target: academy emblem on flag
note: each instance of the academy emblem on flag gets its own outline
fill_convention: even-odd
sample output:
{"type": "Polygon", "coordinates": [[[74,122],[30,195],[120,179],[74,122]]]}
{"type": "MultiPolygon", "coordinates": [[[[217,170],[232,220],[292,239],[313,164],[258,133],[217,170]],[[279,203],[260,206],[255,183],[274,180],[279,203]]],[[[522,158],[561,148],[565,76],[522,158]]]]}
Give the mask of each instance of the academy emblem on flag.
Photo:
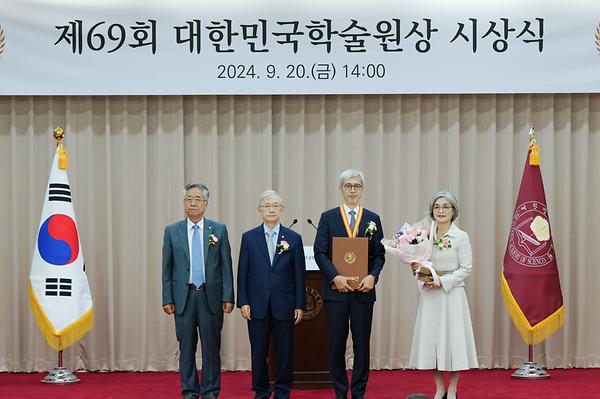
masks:
{"type": "Polygon", "coordinates": [[[530,146],[515,207],[505,255],[501,287],[504,300],[509,314],[524,340],[527,344],[531,345],[544,341],[564,324],[564,308],[555,253],[543,183],[539,163],[539,150],[532,128],[530,134],[530,146]]]}
{"type": "Polygon", "coordinates": [[[66,152],[60,142],[62,135],[57,140],[58,144],[52,164],[32,260],[29,289],[31,310],[48,344],[55,350],[60,351],[76,342],[93,327],[93,307],[91,294],[87,278],[72,201],[71,191],[67,174],[67,163],[66,152]]]}

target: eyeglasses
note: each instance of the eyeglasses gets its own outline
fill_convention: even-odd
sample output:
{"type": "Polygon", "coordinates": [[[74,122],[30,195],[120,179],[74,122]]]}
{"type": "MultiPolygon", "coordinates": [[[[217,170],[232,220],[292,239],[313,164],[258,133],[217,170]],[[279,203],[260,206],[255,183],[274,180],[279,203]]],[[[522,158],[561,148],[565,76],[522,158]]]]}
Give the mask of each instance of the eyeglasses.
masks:
{"type": "Polygon", "coordinates": [[[281,208],[284,206],[280,204],[266,204],[264,205],[260,205],[259,208],[264,209],[272,209],[276,210],[281,208]]]}
{"type": "Polygon", "coordinates": [[[449,205],[445,205],[441,206],[437,205],[434,205],[433,208],[434,211],[438,212],[441,210],[445,211],[443,212],[447,212],[452,209],[453,209],[453,206],[449,205]]]}
{"type": "Polygon", "coordinates": [[[350,191],[354,190],[355,191],[360,191],[363,187],[363,185],[361,184],[353,184],[347,183],[343,185],[343,186],[345,190],[350,191]]]}
{"type": "Polygon", "coordinates": [[[200,203],[206,202],[208,201],[200,197],[187,197],[186,196],[185,201],[189,203],[195,203],[193,202],[200,203]]]}

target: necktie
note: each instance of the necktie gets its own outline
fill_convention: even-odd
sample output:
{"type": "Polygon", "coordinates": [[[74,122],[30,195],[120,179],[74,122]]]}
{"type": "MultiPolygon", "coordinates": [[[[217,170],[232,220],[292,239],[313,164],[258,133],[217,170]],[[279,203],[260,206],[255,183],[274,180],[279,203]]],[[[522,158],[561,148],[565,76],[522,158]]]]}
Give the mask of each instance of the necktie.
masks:
{"type": "Polygon", "coordinates": [[[274,230],[266,233],[267,235],[267,244],[270,262],[272,266],[273,263],[274,255],[275,251],[275,247],[273,243],[273,237],[275,234],[274,230]]]}
{"type": "Polygon", "coordinates": [[[201,244],[200,239],[199,228],[198,224],[193,226],[194,230],[192,240],[192,252],[191,256],[192,260],[192,283],[197,287],[201,286],[204,282],[204,274],[202,266],[203,261],[203,257],[201,244]]]}
{"type": "Polygon", "coordinates": [[[356,223],[356,219],[355,216],[356,212],[353,210],[352,209],[349,213],[351,216],[350,223],[350,227],[351,231],[353,231],[356,223]]]}

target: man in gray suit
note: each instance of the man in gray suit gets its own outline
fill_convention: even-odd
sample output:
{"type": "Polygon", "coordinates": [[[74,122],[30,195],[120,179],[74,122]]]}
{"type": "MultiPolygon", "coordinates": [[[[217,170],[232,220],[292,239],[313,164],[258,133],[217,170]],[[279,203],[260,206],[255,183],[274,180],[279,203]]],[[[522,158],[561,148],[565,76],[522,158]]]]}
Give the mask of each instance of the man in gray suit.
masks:
{"type": "Polygon", "coordinates": [[[185,186],[184,199],[183,203],[186,219],[169,225],[165,229],[162,256],[163,310],[168,314],[175,314],[175,324],[180,353],[179,365],[183,399],[216,399],[220,391],[220,350],[223,313],[231,313],[234,306],[234,298],[232,264],[226,225],[203,218],[208,205],[209,191],[205,184],[193,183],[185,186]],[[198,337],[200,331],[202,356],[202,376],[200,384],[195,359],[198,337]]]}

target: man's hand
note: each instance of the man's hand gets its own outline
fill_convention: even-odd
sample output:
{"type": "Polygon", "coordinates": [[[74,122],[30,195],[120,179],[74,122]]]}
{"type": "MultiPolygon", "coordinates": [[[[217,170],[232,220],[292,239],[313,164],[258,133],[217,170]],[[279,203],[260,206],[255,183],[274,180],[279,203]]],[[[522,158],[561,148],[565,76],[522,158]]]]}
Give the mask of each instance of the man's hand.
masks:
{"type": "Polygon", "coordinates": [[[175,305],[173,304],[165,304],[167,305],[163,305],[163,309],[165,313],[169,314],[173,314],[175,311],[175,305]]]}
{"type": "Polygon", "coordinates": [[[335,287],[339,292],[351,292],[355,290],[348,284],[347,280],[344,276],[338,275],[333,280],[335,287]]]}
{"type": "Polygon", "coordinates": [[[303,310],[301,309],[295,309],[295,320],[294,324],[296,325],[300,323],[302,320],[303,314],[303,310]]]}
{"type": "Polygon", "coordinates": [[[371,275],[367,275],[361,282],[357,288],[357,290],[361,292],[365,292],[365,293],[370,291],[374,288],[375,282],[375,277],[371,275]]]}
{"type": "Polygon", "coordinates": [[[227,302],[223,302],[222,307],[223,311],[226,313],[230,313],[233,311],[234,305],[233,303],[227,302]]]}
{"type": "Polygon", "coordinates": [[[243,305],[240,310],[243,317],[243,318],[247,320],[251,320],[251,309],[250,305],[243,305]]]}

